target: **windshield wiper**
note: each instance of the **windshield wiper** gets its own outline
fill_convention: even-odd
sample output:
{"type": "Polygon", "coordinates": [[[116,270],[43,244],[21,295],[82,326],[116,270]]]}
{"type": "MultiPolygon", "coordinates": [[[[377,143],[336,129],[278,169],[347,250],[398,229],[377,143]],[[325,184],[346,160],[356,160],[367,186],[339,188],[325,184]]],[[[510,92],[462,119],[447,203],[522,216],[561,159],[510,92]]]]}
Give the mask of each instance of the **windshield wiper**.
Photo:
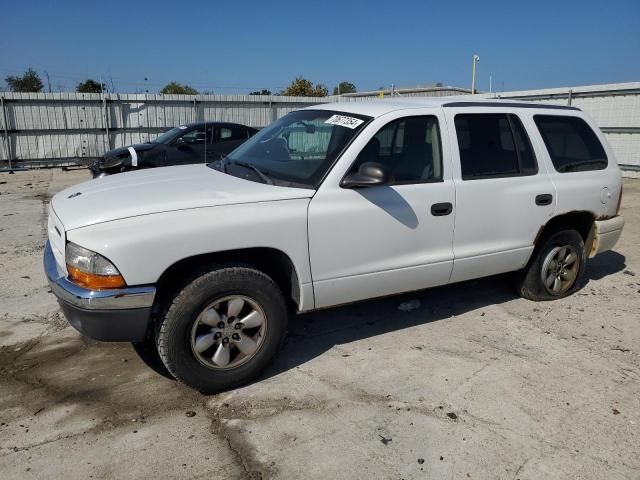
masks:
{"type": "Polygon", "coordinates": [[[272,179],[264,172],[259,169],[255,166],[251,164],[239,161],[230,161],[235,165],[241,166],[254,171],[265,183],[270,185],[274,185],[272,179]]]}

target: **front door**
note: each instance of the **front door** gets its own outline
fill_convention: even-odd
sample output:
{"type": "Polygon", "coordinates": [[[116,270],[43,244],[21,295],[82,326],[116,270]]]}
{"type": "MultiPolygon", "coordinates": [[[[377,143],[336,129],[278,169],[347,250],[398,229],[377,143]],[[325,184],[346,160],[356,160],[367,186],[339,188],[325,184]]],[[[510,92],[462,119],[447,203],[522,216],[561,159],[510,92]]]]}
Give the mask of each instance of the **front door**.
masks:
{"type": "Polygon", "coordinates": [[[361,135],[373,135],[354,159],[348,152],[325,181],[310,202],[308,218],[309,247],[316,308],[324,307],[447,283],[453,264],[452,243],[455,193],[450,171],[448,146],[440,140],[441,115],[437,113],[408,117],[376,119],[361,135]],[[355,170],[364,162],[384,163],[396,179],[391,185],[352,189],[339,186],[342,175],[355,170]],[[350,163],[346,166],[338,167],[345,161],[350,163]]]}
{"type": "Polygon", "coordinates": [[[183,135],[177,138],[167,149],[166,165],[179,165],[199,163],[204,163],[207,144],[206,141],[205,127],[202,125],[186,131],[183,135]]]}

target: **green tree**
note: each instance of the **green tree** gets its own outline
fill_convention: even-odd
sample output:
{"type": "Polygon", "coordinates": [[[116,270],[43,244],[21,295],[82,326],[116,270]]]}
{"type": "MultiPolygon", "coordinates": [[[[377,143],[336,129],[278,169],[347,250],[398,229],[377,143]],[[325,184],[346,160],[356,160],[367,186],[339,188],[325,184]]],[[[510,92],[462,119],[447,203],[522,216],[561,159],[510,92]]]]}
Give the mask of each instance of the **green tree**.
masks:
{"type": "Polygon", "coordinates": [[[288,87],[280,92],[281,95],[290,96],[320,97],[328,96],[328,90],[324,85],[320,84],[315,85],[302,77],[296,77],[288,87]]]}
{"type": "Polygon", "coordinates": [[[41,92],[43,88],[43,84],[37,73],[31,67],[21,76],[7,76],[5,80],[10,90],[14,92],[41,92]]]}
{"type": "Polygon", "coordinates": [[[270,90],[266,89],[263,89],[259,91],[254,91],[249,93],[249,95],[272,95],[272,93],[270,90]]]}
{"type": "Polygon", "coordinates": [[[197,95],[199,91],[187,85],[183,85],[176,82],[171,82],[163,87],[160,91],[160,93],[165,94],[172,94],[193,95],[197,95]]]}
{"type": "Polygon", "coordinates": [[[337,95],[349,93],[355,93],[356,91],[356,86],[353,84],[349,82],[344,81],[339,83],[339,85],[335,87],[333,91],[333,95],[337,95]]]}
{"type": "Polygon", "coordinates": [[[86,81],[78,83],[76,87],[76,91],[80,93],[101,93],[106,90],[106,84],[98,82],[92,79],[87,79],[86,81]]]}

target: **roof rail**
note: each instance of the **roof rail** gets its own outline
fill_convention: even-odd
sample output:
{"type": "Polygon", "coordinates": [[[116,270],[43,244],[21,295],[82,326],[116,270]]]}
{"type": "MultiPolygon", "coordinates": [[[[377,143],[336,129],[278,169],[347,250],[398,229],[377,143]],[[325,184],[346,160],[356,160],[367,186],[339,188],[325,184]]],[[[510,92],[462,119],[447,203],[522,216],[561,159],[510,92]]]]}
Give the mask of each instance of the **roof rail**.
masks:
{"type": "Polygon", "coordinates": [[[576,107],[559,105],[539,104],[526,103],[493,101],[489,102],[485,101],[458,101],[445,103],[441,107],[448,107],[452,108],[457,107],[505,107],[528,108],[552,109],[580,111],[580,109],[576,107]]]}

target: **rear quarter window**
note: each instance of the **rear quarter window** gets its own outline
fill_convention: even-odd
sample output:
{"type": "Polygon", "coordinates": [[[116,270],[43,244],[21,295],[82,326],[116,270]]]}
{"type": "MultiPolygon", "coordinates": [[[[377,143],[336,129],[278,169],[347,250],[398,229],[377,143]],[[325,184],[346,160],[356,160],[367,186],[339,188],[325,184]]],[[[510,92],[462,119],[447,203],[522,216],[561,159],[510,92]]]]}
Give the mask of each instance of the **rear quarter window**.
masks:
{"type": "Polygon", "coordinates": [[[539,130],[555,168],[560,173],[570,172],[600,170],[605,169],[608,164],[608,159],[602,145],[591,127],[582,119],[577,117],[550,115],[535,115],[534,120],[539,130]]]}

